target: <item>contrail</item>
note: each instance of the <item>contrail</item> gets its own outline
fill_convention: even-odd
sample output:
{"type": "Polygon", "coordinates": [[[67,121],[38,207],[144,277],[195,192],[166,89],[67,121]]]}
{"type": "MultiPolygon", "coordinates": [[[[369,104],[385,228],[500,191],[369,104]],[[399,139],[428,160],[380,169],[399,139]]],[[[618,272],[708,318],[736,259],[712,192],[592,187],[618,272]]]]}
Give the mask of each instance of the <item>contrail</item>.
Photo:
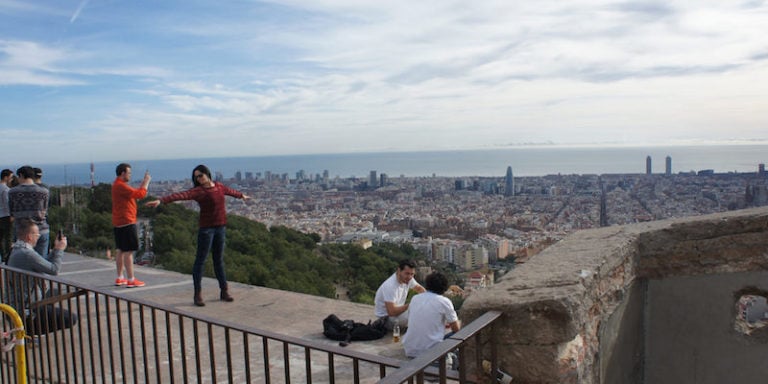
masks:
{"type": "Polygon", "coordinates": [[[70,20],[70,23],[75,23],[73,22],[77,19],[81,12],[84,7],[88,4],[90,0],[83,0],[78,7],[72,16],[70,20]]]}

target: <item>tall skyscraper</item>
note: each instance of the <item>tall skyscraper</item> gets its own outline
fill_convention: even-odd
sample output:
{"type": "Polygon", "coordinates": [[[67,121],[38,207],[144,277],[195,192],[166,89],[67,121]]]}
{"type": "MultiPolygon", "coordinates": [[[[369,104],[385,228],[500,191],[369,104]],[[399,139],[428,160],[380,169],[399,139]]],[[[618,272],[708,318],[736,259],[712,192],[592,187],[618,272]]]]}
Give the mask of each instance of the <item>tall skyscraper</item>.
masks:
{"type": "Polygon", "coordinates": [[[672,160],[671,156],[668,155],[666,158],[665,169],[665,174],[669,176],[670,175],[672,174],[672,160]]]}
{"type": "Polygon", "coordinates": [[[652,160],[650,155],[648,155],[646,159],[646,174],[649,175],[652,173],[652,160]]]}
{"type": "Polygon", "coordinates": [[[372,170],[371,172],[370,170],[369,182],[369,186],[370,188],[374,188],[378,187],[378,183],[377,172],[376,170],[372,170]]]}
{"type": "Polygon", "coordinates": [[[506,173],[505,184],[505,193],[504,191],[505,196],[514,196],[515,191],[514,190],[514,182],[512,170],[511,166],[508,166],[506,173]]]}

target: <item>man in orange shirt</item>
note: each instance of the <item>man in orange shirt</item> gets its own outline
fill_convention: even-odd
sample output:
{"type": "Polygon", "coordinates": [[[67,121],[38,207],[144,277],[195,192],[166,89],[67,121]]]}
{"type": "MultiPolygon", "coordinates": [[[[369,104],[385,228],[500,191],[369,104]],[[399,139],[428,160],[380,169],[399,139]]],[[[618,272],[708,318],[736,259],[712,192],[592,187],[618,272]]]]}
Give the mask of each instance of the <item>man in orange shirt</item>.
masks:
{"type": "Polygon", "coordinates": [[[145,198],[151,177],[147,170],[141,184],[138,189],[132,187],[128,184],[132,173],[130,164],[122,163],[116,167],[116,178],[112,186],[112,218],[114,230],[115,242],[118,253],[116,257],[117,275],[115,285],[119,286],[124,285],[129,288],[145,286],[145,283],[134,278],[133,253],[138,250],[137,211],[137,199],[145,198]],[[125,269],[127,278],[123,273],[125,269]]]}

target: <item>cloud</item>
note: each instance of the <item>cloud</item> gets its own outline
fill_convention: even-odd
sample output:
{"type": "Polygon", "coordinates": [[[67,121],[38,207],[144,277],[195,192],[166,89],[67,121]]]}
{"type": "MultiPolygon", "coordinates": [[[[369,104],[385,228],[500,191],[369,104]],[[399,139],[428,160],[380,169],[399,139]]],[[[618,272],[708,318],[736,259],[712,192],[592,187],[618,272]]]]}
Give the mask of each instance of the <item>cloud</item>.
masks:
{"type": "Polygon", "coordinates": [[[75,22],[81,13],[84,8],[86,7],[89,2],[89,0],[82,0],[70,19],[70,24],[75,22]]]}
{"type": "Polygon", "coordinates": [[[178,140],[190,136],[206,142],[205,151],[237,155],[398,149],[485,147],[512,142],[580,143],[599,140],[664,140],[668,137],[711,138],[739,135],[764,138],[767,91],[754,87],[768,76],[763,23],[768,9],[764,2],[676,1],[672,2],[540,1],[419,1],[365,2],[346,0],[235,2],[223,7],[216,3],[168,1],[146,10],[146,4],[125,2],[64,4],[52,3],[44,7],[0,0],[0,85],[0,95],[9,101],[0,129],[38,130],[52,125],[83,134],[77,138],[100,148],[103,157],[141,152],[152,157],[170,157],[200,152],[199,141],[178,140]],[[112,141],[127,134],[139,138],[133,146],[118,146],[112,141]],[[35,95],[17,102],[19,90],[35,95]]]}

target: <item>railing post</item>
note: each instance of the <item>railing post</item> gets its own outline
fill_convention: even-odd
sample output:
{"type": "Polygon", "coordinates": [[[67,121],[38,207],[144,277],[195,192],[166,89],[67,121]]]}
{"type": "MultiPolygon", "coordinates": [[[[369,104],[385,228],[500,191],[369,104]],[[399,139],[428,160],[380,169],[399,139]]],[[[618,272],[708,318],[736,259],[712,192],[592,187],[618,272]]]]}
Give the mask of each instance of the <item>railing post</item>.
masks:
{"type": "Polygon", "coordinates": [[[23,322],[21,318],[14,308],[6,304],[0,303],[0,310],[9,316],[13,325],[14,325],[13,333],[15,333],[13,342],[17,345],[14,346],[16,357],[16,362],[17,382],[23,384],[27,384],[27,368],[25,348],[25,342],[26,334],[23,322]]]}

